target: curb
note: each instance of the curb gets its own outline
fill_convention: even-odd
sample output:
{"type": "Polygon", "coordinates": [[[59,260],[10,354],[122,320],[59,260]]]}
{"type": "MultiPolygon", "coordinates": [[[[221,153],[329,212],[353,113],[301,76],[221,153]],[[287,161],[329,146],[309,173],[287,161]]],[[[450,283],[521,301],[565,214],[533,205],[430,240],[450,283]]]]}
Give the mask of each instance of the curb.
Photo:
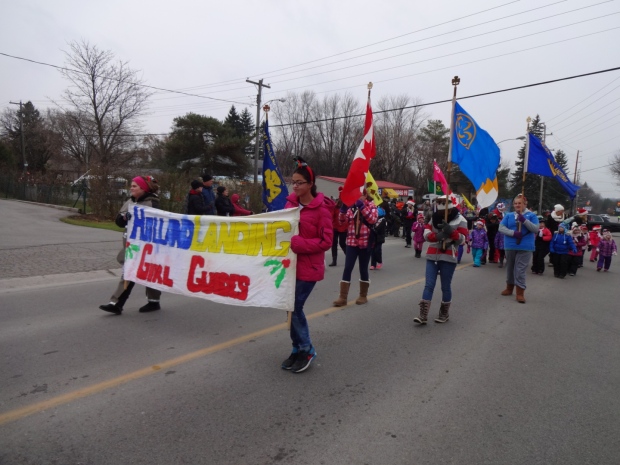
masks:
{"type": "Polygon", "coordinates": [[[0,295],[13,292],[28,291],[53,287],[111,280],[118,280],[122,274],[123,268],[108,270],[101,270],[85,272],[59,274],[20,278],[10,278],[0,280],[0,295]]]}
{"type": "Polygon", "coordinates": [[[62,210],[69,211],[75,213],[79,213],[80,209],[76,208],[58,205],[42,203],[23,200],[15,199],[0,199],[2,200],[19,202],[29,204],[41,206],[58,209],[58,210],[62,210]]]}

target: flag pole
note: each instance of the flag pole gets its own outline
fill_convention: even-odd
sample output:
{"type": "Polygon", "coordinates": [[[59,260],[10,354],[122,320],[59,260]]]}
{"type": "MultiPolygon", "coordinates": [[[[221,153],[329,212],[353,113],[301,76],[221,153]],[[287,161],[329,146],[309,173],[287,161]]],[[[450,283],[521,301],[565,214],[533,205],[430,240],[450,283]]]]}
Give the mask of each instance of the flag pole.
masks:
{"type": "MultiPolygon", "coordinates": [[[[522,186],[522,190],[521,194],[523,198],[524,197],[526,174],[528,166],[529,158],[529,138],[530,126],[531,118],[528,116],[526,120],[526,143],[524,160],[523,169],[522,186]]],[[[517,228],[520,233],[521,231],[522,223],[518,222],[517,228]]],[[[516,242],[520,244],[520,239],[516,242]]]]}
{"type": "MultiPolygon", "coordinates": [[[[455,107],[456,103],[457,87],[460,83],[460,78],[455,75],[451,82],[453,86],[453,94],[451,114],[450,137],[449,142],[449,146],[447,166],[447,174],[446,179],[448,187],[448,190],[450,190],[450,177],[452,161],[452,148],[455,129],[454,125],[455,107]]],[[[444,212],[444,222],[447,223],[448,214],[449,192],[445,192],[446,200],[444,212]]]]}

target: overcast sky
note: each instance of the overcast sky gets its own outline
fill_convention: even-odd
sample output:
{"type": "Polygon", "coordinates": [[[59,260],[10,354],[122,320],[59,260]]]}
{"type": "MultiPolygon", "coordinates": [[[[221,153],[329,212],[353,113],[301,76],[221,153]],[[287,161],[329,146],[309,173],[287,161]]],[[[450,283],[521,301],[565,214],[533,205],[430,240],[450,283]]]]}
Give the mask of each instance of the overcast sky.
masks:
{"type": "MultiPolygon", "coordinates": [[[[310,2],[275,0],[251,1],[167,1],[109,0],[105,2],[58,0],[22,0],[18,2],[3,2],[0,53],[63,66],[68,42],[83,39],[131,64],[149,85],[192,93],[225,101],[158,93],[151,98],[149,115],[144,121],[145,133],[168,133],[174,118],[190,111],[223,119],[233,101],[239,110],[247,106],[254,116],[256,89],[244,79],[264,79],[272,88],[265,89],[263,101],[286,96],[286,92],[314,90],[320,96],[348,92],[365,102],[367,82],[373,81],[373,102],[385,95],[407,94],[425,103],[444,100],[452,97],[451,78],[459,75],[458,97],[499,90],[620,67],[620,0],[452,0],[414,1],[317,0],[310,2]]],[[[461,104],[498,142],[524,135],[527,117],[539,114],[548,127],[547,146],[566,151],[572,180],[578,150],[580,150],[580,178],[605,197],[620,198],[620,189],[604,166],[620,148],[620,70],[552,84],[462,100],[461,104]]],[[[0,55],[0,112],[12,101],[32,101],[40,110],[52,105],[68,85],[56,69],[0,55]]],[[[449,125],[450,103],[427,106],[424,113],[449,125]]],[[[503,159],[513,162],[522,142],[509,140],[500,144],[503,159]]]]}

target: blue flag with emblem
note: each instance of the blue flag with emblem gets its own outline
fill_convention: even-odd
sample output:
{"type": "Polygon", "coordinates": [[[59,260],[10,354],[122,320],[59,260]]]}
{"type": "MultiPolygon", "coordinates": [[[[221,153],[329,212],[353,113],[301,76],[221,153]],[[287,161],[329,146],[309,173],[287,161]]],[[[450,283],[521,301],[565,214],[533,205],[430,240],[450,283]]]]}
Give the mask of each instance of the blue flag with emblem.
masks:
{"type": "Polygon", "coordinates": [[[460,169],[473,184],[477,194],[476,198],[478,205],[482,208],[490,206],[497,198],[499,189],[498,187],[497,172],[500,162],[500,152],[499,148],[490,135],[478,125],[474,119],[455,101],[453,128],[454,138],[452,142],[451,161],[459,165],[460,169]]]}
{"type": "Polygon", "coordinates": [[[526,172],[543,176],[555,178],[569,195],[572,200],[580,187],[570,182],[567,176],[561,167],[557,163],[552,153],[544,144],[541,140],[531,133],[528,133],[528,151],[526,163],[526,172]]]}
{"type": "Polygon", "coordinates": [[[286,198],[288,195],[288,190],[278,167],[276,158],[273,149],[268,126],[268,120],[264,122],[263,143],[263,180],[262,184],[263,190],[262,196],[263,202],[268,211],[275,211],[284,209],[286,204],[286,198]]]}

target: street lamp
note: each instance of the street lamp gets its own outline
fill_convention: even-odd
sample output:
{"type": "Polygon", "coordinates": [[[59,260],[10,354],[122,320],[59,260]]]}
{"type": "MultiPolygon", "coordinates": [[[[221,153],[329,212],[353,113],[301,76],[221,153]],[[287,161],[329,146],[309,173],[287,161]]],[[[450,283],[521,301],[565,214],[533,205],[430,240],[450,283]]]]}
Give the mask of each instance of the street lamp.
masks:
{"type": "Polygon", "coordinates": [[[519,136],[519,137],[508,139],[506,139],[496,143],[496,145],[498,145],[503,142],[513,140],[524,140],[526,139],[525,136],[519,136]]]}
{"type": "MultiPolygon", "coordinates": [[[[257,107],[256,129],[255,148],[254,165],[254,184],[258,184],[258,162],[259,152],[260,130],[260,92],[257,97],[258,109],[257,107]]],[[[265,107],[269,108],[268,104],[275,101],[281,102],[285,102],[285,99],[282,98],[278,99],[274,99],[267,101],[263,106],[263,110],[265,107]]]]}

